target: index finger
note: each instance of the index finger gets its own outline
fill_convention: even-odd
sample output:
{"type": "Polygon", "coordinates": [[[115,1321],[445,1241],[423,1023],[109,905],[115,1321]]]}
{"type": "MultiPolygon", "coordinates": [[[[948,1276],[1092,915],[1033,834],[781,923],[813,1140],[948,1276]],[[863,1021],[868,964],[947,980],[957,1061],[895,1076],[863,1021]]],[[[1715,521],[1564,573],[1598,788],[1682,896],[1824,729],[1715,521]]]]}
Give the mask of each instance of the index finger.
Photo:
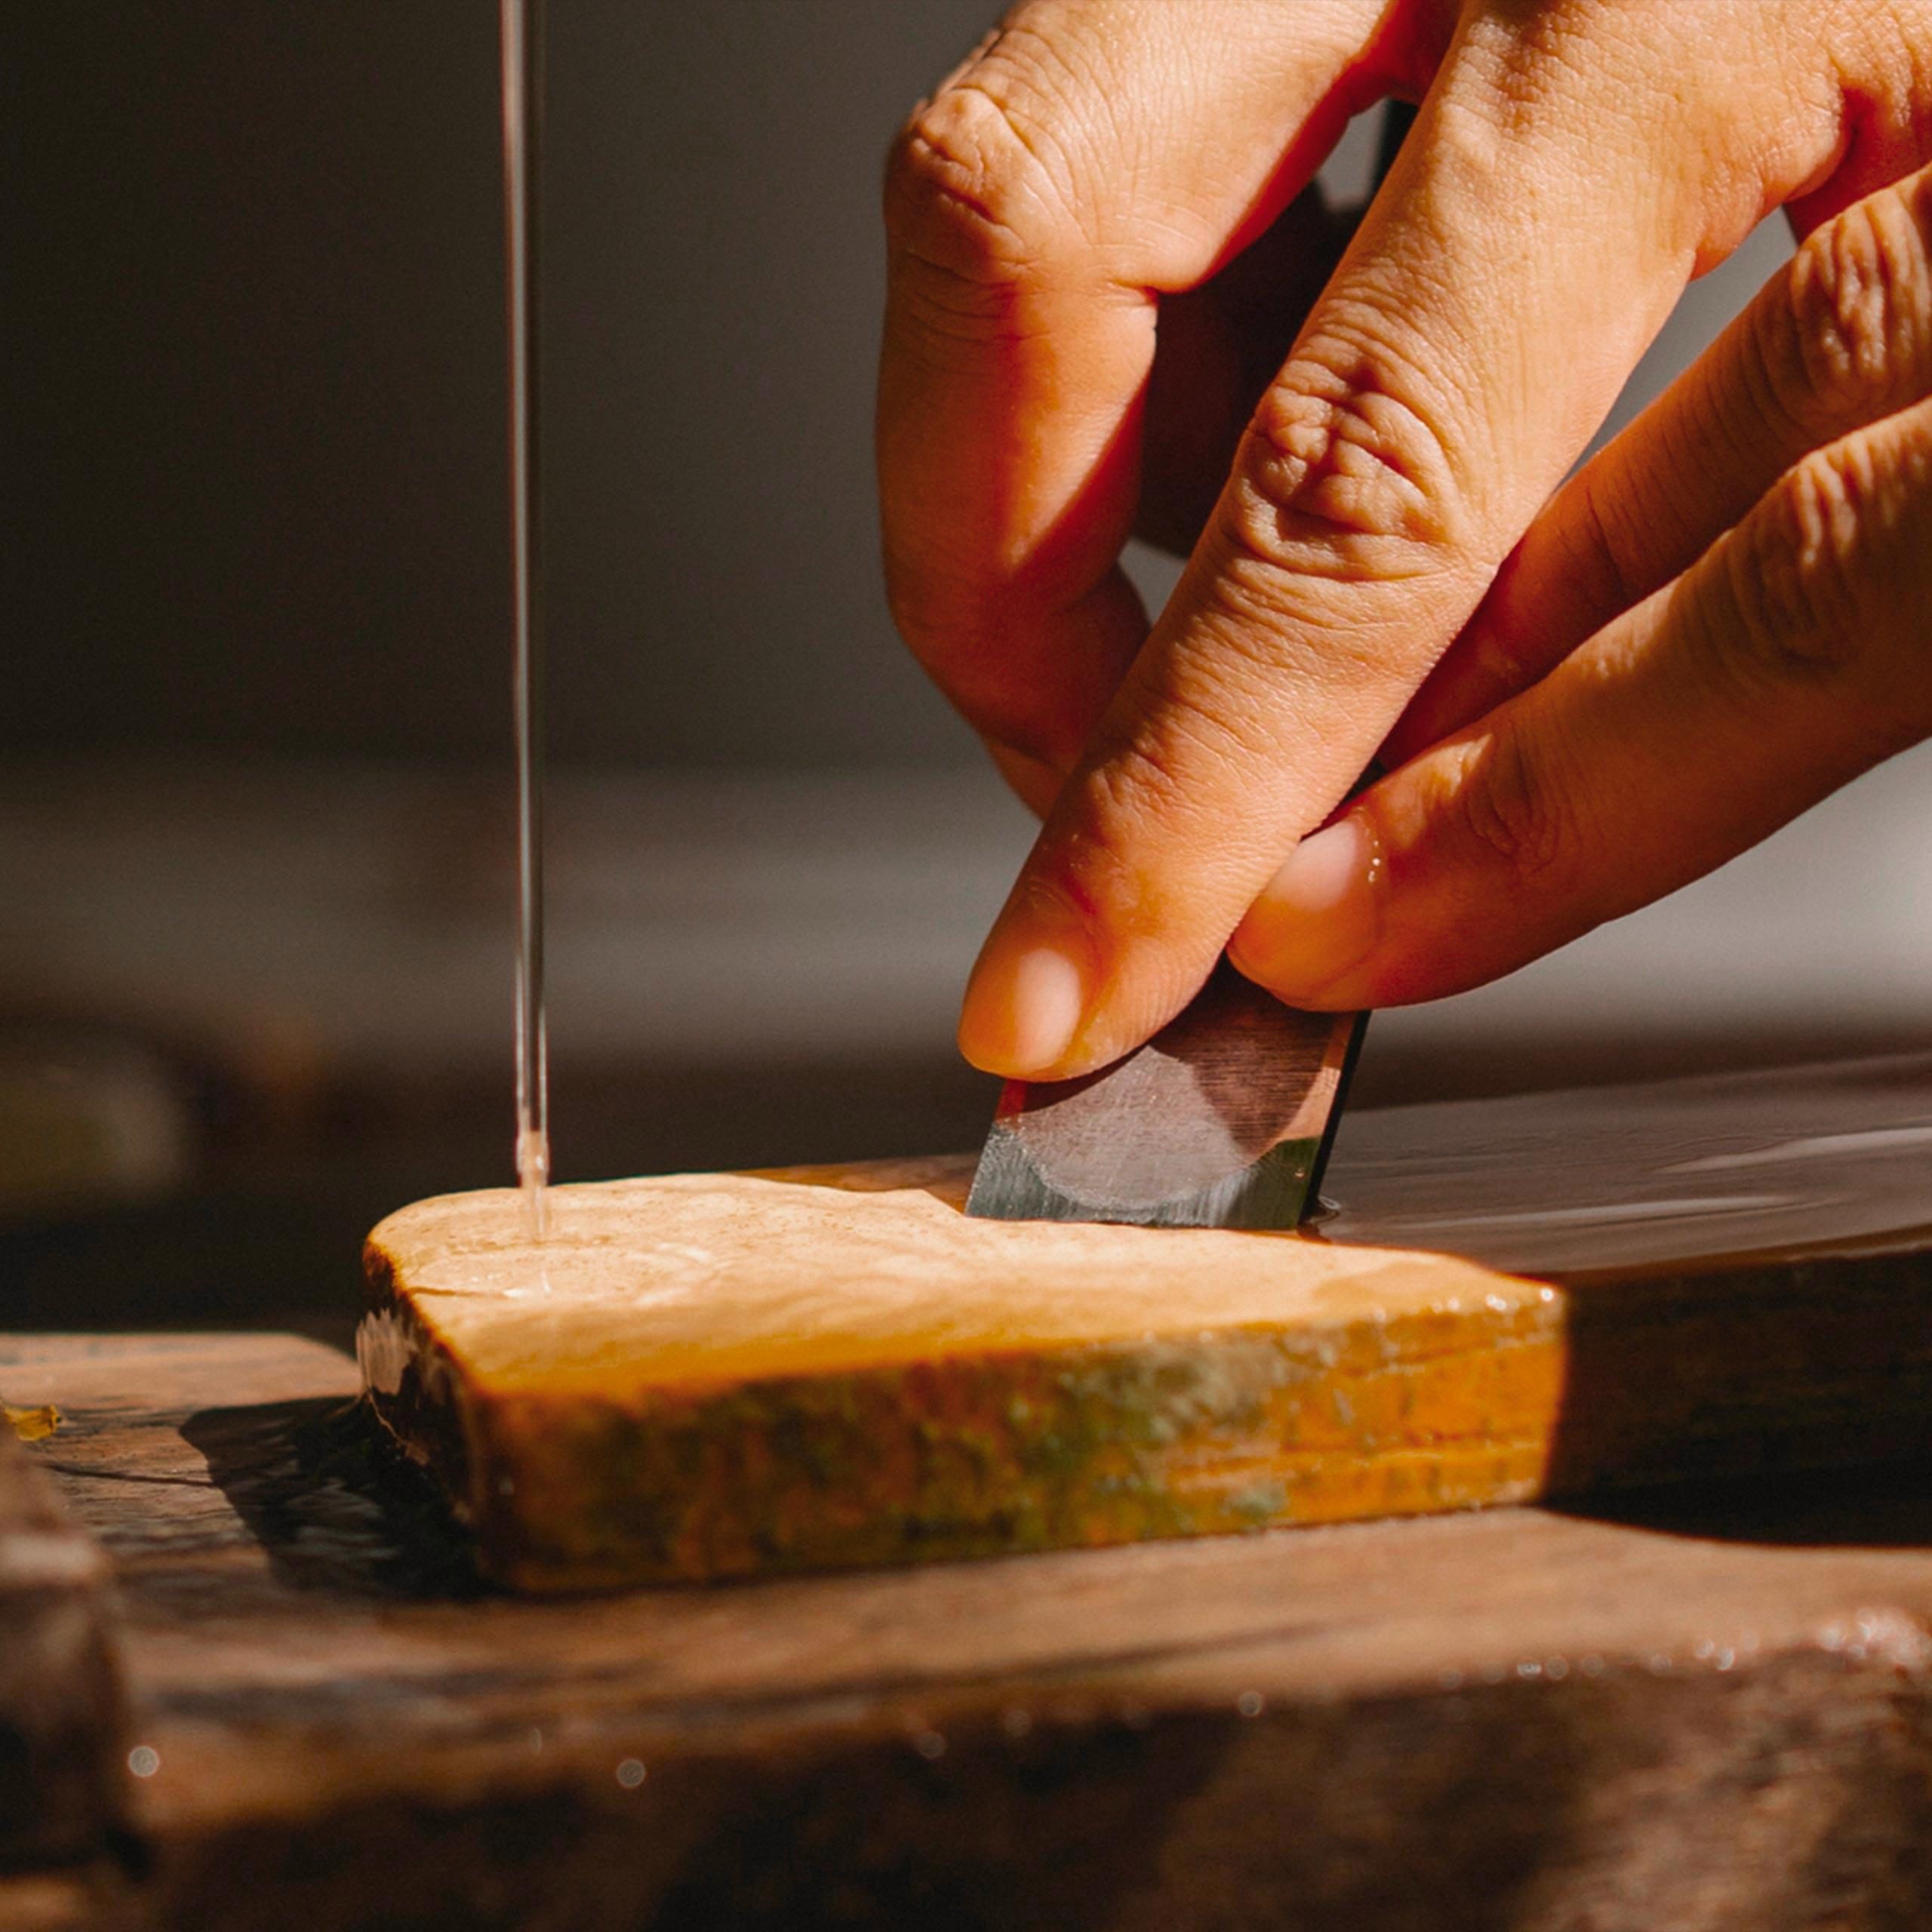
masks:
{"type": "Polygon", "coordinates": [[[1248,906],[1305,835],[1340,801],[1607,408],[1681,289],[1699,252],[1734,246],[1758,210],[1726,197],[1734,235],[1702,229],[1704,183],[1650,157],[1681,149],[1653,123],[1681,112],[1633,70],[1558,57],[1537,34],[1559,9],[1516,10],[1465,21],[1395,168],[1251,426],[1208,532],[1051,818],[974,970],[960,1041],[976,1064],[1015,1077],[1063,1078],[1106,1063],[1146,1037],[1191,997],[1248,906]]]}

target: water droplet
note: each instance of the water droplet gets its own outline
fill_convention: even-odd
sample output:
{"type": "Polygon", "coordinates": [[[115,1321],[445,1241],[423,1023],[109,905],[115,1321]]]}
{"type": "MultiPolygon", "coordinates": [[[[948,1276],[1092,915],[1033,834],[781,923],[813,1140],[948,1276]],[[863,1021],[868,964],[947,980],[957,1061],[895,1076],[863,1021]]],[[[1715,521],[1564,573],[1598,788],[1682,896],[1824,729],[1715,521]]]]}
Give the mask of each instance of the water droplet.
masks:
{"type": "Polygon", "coordinates": [[[1017,1739],[1026,1737],[1032,1727],[1032,1719],[1030,1713],[1022,1707],[1012,1706],[1003,1712],[1001,1721],[1003,1730],[1010,1738],[1017,1739]]]}
{"type": "Polygon", "coordinates": [[[947,1747],[945,1737],[936,1730],[928,1729],[918,1733],[913,1740],[914,1748],[922,1758],[930,1761],[937,1760],[943,1756],[947,1747]]]}
{"type": "Polygon", "coordinates": [[[159,1753],[152,1746],[144,1744],[135,1746],[129,1752],[127,1761],[129,1770],[135,1777],[144,1779],[152,1777],[159,1769],[161,1761],[159,1753]]]}
{"type": "Polygon", "coordinates": [[[1260,1692],[1251,1690],[1241,1694],[1236,1701],[1236,1709],[1241,1716],[1251,1718],[1260,1715],[1264,1707],[1264,1700],[1260,1692]]]}
{"type": "Polygon", "coordinates": [[[1580,1660],[1578,1668],[1584,1676],[1593,1678],[1601,1675],[1606,1668],[1605,1661],[1601,1656],[1595,1654],[1588,1654],[1580,1660]]]}
{"type": "Polygon", "coordinates": [[[615,1769],[616,1782],[625,1789],[635,1789],[645,1781],[647,1774],[645,1764],[634,1758],[626,1758],[619,1762],[615,1769]]]}
{"type": "Polygon", "coordinates": [[[1565,1679],[1569,1673],[1570,1666],[1565,1659],[1558,1656],[1548,1660],[1544,1667],[1545,1675],[1549,1681],[1559,1681],[1565,1679]]]}
{"type": "Polygon", "coordinates": [[[532,1727],[528,1734],[528,1746],[533,1753],[540,1753],[544,1746],[543,1734],[540,1727],[532,1727]]]}

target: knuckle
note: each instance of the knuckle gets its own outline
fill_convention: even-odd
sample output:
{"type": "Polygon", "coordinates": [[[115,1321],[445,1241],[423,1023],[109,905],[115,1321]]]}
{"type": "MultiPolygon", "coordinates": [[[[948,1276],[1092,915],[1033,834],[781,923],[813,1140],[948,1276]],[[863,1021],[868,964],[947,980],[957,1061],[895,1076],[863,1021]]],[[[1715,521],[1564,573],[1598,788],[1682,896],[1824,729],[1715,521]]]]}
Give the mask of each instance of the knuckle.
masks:
{"type": "Polygon", "coordinates": [[[1632,529],[1631,492],[1603,488],[1600,472],[1594,474],[1586,466],[1577,478],[1576,500],[1578,507],[1577,551],[1571,561],[1572,578],[1589,600],[1591,608],[1607,613],[1628,608],[1647,588],[1641,540],[1632,529]]]}
{"type": "Polygon", "coordinates": [[[1037,685],[1015,667],[1010,648],[1011,626],[995,595],[985,587],[943,574],[888,568],[887,603],[895,626],[915,658],[927,669],[961,715],[980,734],[1029,758],[1066,768],[1081,749],[1062,721],[1043,713],[1037,685]]]}
{"type": "Polygon", "coordinates": [[[1158,710],[1143,718],[1135,730],[1110,741],[1075,780],[1079,801],[1078,868],[1130,924],[1158,924],[1161,915],[1161,884],[1145,875],[1140,862],[1152,828],[1195,828],[1211,841],[1220,801],[1243,795],[1254,775],[1254,762],[1247,748],[1213,708],[1184,694],[1170,694],[1158,710]]]}
{"type": "Polygon", "coordinates": [[[1451,772],[1453,819],[1466,842],[1521,888],[1559,896],[1577,875],[1584,841],[1574,788],[1564,783],[1546,749],[1538,750],[1521,731],[1503,725],[1466,744],[1451,772]]]}
{"type": "Polygon", "coordinates": [[[1062,194],[1038,132],[1024,130],[994,87],[977,80],[956,82],[917,108],[894,143],[888,164],[884,209],[888,238],[897,263],[923,269],[934,279],[967,291],[996,291],[1032,277],[1065,251],[1072,238],[1062,194]]]}
{"type": "Polygon", "coordinates": [[[1159,819],[1185,804],[1186,795],[1180,761],[1174,754],[1174,748],[1157,737],[1145,734],[1120,744],[1092,769],[1086,786],[1091,820],[1107,845],[1130,842],[1134,829],[1150,818],[1159,819]]]}
{"type": "Polygon", "coordinates": [[[1468,520],[1446,436],[1408,383],[1396,382],[1364,358],[1341,374],[1293,362],[1260,405],[1243,440],[1223,509],[1223,529],[1240,567],[1260,575],[1264,590],[1287,577],[1392,583],[1435,574],[1469,549],[1468,520]]]}
{"type": "Polygon", "coordinates": [[[1078,829],[1069,841],[1066,859],[1093,902],[1106,903],[1124,929],[1146,926],[1155,910],[1150,896],[1150,882],[1135,864],[1135,855],[1143,849],[1146,830],[1186,804],[1180,772],[1161,748],[1136,740],[1117,746],[1105,758],[1088,766],[1076,779],[1078,829]]]}
{"type": "Polygon", "coordinates": [[[982,641],[981,600],[952,575],[904,562],[888,551],[884,559],[884,581],[888,611],[900,635],[915,654],[924,658],[934,645],[964,636],[968,649],[982,641]]]}
{"type": "Polygon", "coordinates": [[[1855,669],[1866,654],[1864,528],[1878,485],[1862,445],[1854,441],[1817,451],[1783,475],[1743,525],[1740,540],[1726,547],[1727,586],[1738,621],[1715,640],[1733,669],[1752,685],[1833,681],[1855,669]]]}
{"type": "Polygon", "coordinates": [[[1799,425],[1823,435],[1833,434],[1892,408],[1907,386],[1921,389],[1932,353],[1932,269],[1928,269],[1928,241],[1932,241],[1932,183],[1916,181],[1872,195],[1816,230],[1795,251],[1785,278],[1783,300],[1770,310],[1774,327],[1764,353],[1774,398],[1799,425]]]}

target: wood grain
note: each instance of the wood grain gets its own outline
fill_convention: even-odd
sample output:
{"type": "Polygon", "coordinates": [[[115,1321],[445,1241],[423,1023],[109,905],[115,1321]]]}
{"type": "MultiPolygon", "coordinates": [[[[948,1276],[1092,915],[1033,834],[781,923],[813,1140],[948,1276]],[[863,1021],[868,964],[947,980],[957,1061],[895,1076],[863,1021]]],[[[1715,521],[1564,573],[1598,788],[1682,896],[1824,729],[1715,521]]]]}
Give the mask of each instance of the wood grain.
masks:
{"type": "Polygon", "coordinates": [[[101,1551],[68,1520],[48,1482],[8,1422],[0,1420],[0,1868],[76,1857],[100,1848],[122,1817],[123,1712],[118,1670],[107,1625],[108,1567],[101,1551]]]}
{"type": "Polygon", "coordinates": [[[1921,1161],[1932,1134],[1932,1068],[1915,1061],[1866,1069],[1465,1105],[1351,1120],[1335,1180],[1353,1199],[1320,1235],[978,1222],[960,1214],[969,1163],[943,1160],[621,1182],[555,1189],[550,1240],[530,1246],[512,1193],[442,1197],[391,1216],[371,1235],[363,1364],[379,1411],[473,1525],[483,1568],[518,1588],[567,1589],[1071,1546],[1465,1508],[1636,1481],[1881,1458],[1932,1447],[1932,1278],[1921,1161]],[[1482,1258],[1500,1248],[1534,1265],[1538,1237],[1574,1254],[1582,1232],[1599,1265],[1506,1274],[1482,1258]],[[1389,1225],[1451,1236],[1433,1251],[1373,1244],[1389,1225]]]}
{"type": "Polygon", "coordinates": [[[157,1763],[134,1792],[145,1875],[97,1878],[84,1916],[68,1884],[33,1887],[42,1923],[235,1932],[297,1925],[611,1928],[999,1927],[1001,1932],[1715,1932],[1814,1924],[1869,1932],[1932,1922],[1932,1487],[1924,1470],[1680,1490],[1593,1518],[1526,1509],[909,1569],[546,1601],[479,1592],[466,1548],[419,1481],[383,1461],[343,1356],[290,1337],[33,1337],[11,1347],[11,1383],[70,1417],[59,1441],[34,1447],[118,1570],[136,1737],[157,1763]]]}

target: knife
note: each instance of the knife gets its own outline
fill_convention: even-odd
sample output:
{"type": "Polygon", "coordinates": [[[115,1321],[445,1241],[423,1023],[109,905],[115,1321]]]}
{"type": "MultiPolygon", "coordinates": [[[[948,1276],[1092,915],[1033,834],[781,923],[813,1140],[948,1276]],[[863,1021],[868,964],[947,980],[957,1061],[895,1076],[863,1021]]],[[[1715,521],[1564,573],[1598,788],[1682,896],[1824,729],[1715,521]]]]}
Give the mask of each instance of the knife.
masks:
{"type": "Polygon", "coordinates": [[[975,1217],[1249,1229],[1291,1229],[1312,1211],[1367,1021],[1367,1014],[1310,1014],[1287,1008],[1222,960],[1194,1001],[1148,1042],[1108,1067],[1075,1079],[1054,1082],[1008,1081],[977,1166],[965,1211],[975,1217]]]}

